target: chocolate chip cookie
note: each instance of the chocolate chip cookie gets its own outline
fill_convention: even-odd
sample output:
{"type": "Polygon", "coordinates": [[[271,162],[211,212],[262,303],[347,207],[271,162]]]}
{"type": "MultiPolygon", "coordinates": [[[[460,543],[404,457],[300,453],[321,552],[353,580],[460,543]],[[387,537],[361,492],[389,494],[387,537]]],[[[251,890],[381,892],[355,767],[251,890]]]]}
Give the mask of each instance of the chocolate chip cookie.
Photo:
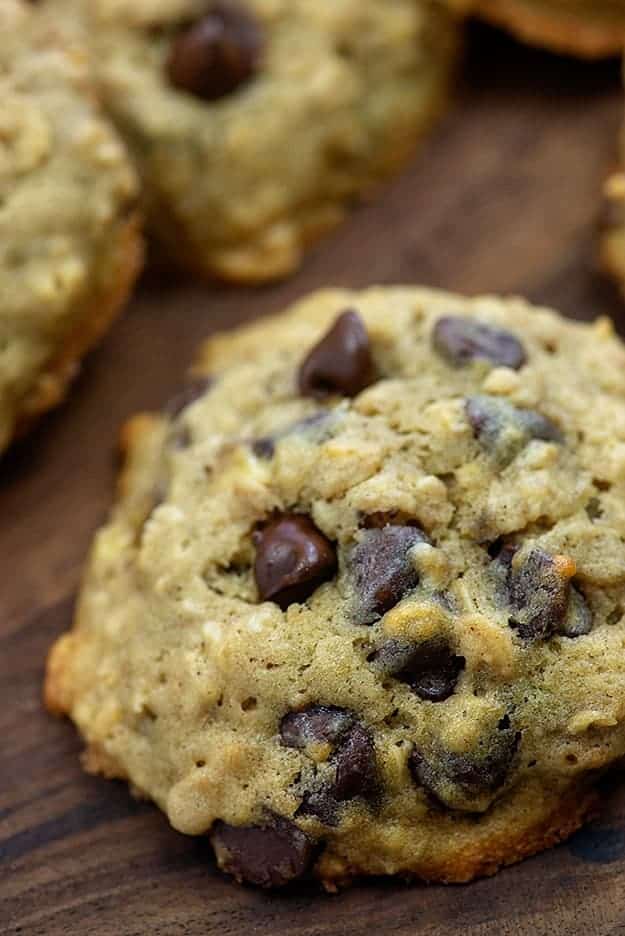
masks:
{"type": "Polygon", "coordinates": [[[598,58],[619,55],[625,46],[625,0],[450,0],[456,8],[475,13],[506,28],[525,41],[557,51],[585,58],[598,58]]]}
{"type": "Polygon", "coordinates": [[[322,0],[73,0],[86,16],[101,92],[109,110],[129,144],[143,176],[147,211],[154,237],[171,257],[199,274],[246,281],[264,281],[287,274],[299,265],[304,245],[340,221],[350,203],[402,160],[442,104],[455,44],[455,25],[442,0],[322,0]]]}
{"type": "Polygon", "coordinates": [[[100,336],[121,307],[140,266],[142,250],[137,217],[138,184],[122,144],[93,101],[84,50],[60,31],[55,20],[29,5],[10,0],[2,0],[0,14],[0,451],[38,415],[61,399],[82,355],[100,336]]]}
{"type": "Polygon", "coordinates": [[[312,295],[287,314],[211,340],[200,355],[188,384],[160,415],[138,416],[125,431],[127,462],[116,507],[93,545],[74,627],[51,650],[45,694],[50,709],[70,714],[86,739],[85,768],[125,780],[164,809],[176,830],[211,837],[219,865],[238,880],[272,888],[312,873],[331,890],[360,874],[398,874],[443,881],[468,881],[553,844],[577,828],[595,805],[593,782],[625,752],[625,352],[607,320],[581,326],[517,299],[465,298],[430,290],[380,288],[361,293],[334,290],[312,295]]]}

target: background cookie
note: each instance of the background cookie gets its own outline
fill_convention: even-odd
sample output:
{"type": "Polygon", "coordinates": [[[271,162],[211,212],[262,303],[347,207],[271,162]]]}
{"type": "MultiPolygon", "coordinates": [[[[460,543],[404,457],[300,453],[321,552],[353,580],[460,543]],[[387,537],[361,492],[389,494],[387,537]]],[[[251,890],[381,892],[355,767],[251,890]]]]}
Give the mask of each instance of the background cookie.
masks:
{"type": "Polygon", "coordinates": [[[605,191],[606,205],[602,227],[601,258],[603,268],[618,281],[621,289],[625,289],[625,173],[619,171],[611,175],[606,182],[605,191]]]}
{"type": "Polygon", "coordinates": [[[85,52],[60,33],[54,21],[13,0],[2,0],[0,14],[0,450],[38,414],[60,400],[81,356],[100,336],[121,307],[140,267],[142,252],[136,209],[138,186],[121,141],[98,111],[88,82],[85,52]]]}
{"type": "Polygon", "coordinates": [[[625,290],[625,171],[622,167],[624,163],[625,151],[625,130],[622,130],[619,138],[620,160],[621,168],[611,174],[606,181],[604,188],[605,205],[602,221],[601,259],[604,269],[617,280],[622,290],[625,290]]]}
{"type": "Polygon", "coordinates": [[[452,4],[458,8],[480,15],[498,25],[504,26],[525,41],[558,51],[589,58],[597,58],[618,55],[625,46],[625,2],[621,0],[452,0],[452,4]]]}
{"type": "Polygon", "coordinates": [[[413,874],[430,880],[465,881],[545,847],[570,833],[594,805],[590,782],[625,751],[625,669],[623,662],[625,575],[625,351],[605,319],[592,327],[574,324],[517,300],[475,299],[416,289],[378,289],[359,294],[335,290],[311,296],[287,315],[208,342],[187,387],[162,415],[132,421],[124,438],[129,457],[116,510],[95,541],[73,631],[60,639],[50,657],[46,689],[48,706],[71,715],[87,741],[86,769],[126,778],[165,810],[175,828],[190,834],[210,833],[221,866],[240,879],[275,887],[312,869],[330,888],[358,874],[413,874]]]}
{"type": "Polygon", "coordinates": [[[142,173],[152,233],[180,263],[204,274],[257,282],[286,274],[298,266],[304,244],[339,221],[351,200],[399,163],[441,105],[456,35],[449,15],[438,0],[341,0],[340,4],[310,0],[248,0],[238,3],[209,0],[143,0],[82,0],[101,88],[108,108],[127,139],[142,173]]]}

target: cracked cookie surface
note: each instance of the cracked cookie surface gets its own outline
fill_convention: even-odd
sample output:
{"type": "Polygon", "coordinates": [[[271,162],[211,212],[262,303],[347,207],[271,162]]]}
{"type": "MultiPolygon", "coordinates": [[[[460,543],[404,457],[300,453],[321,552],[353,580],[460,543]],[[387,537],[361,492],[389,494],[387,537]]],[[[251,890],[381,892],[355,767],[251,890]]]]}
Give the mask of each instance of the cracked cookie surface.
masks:
{"type": "Polygon", "coordinates": [[[418,135],[426,129],[444,99],[456,38],[456,25],[441,0],[322,0],[159,0],[71,0],[85,15],[101,92],[109,111],[127,140],[143,176],[147,212],[155,238],[173,259],[201,274],[235,280],[262,281],[288,274],[299,264],[305,245],[338,222],[354,199],[403,160],[418,135]]]}
{"type": "Polygon", "coordinates": [[[121,307],[140,267],[142,250],[137,216],[138,184],[123,145],[95,103],[83,48],[58,28],[55,18],[14,0],[4,0],[0,6],[0,318],[0,451],[41,412],[58,402],[78,368],[80,357],[100,336],[121,307]]]}
{"type": "Polygon", "coordinates": [[[74,628],[57,642],[49,660],[46,693],[50,708],[71,715],[86,740],[86,768],[125,779],[160,805],[178,831],[211,836],[220,865],[240,880],[277,887],[312,871],[331,889],[360,874],[400,874],[463,882],[546,847],[573,831],[593,807],[592,780],[625,752],[625,350],[607,320],[581,326],[515,299],[465,298],[431,290],[380,288],[357,293],[334,289],[307,298],[286,314],[213,339],[202,349],[187,387],[159,416],[138,416],[125,431],[128,457],[116,507],[93,545],[74,628]]]}

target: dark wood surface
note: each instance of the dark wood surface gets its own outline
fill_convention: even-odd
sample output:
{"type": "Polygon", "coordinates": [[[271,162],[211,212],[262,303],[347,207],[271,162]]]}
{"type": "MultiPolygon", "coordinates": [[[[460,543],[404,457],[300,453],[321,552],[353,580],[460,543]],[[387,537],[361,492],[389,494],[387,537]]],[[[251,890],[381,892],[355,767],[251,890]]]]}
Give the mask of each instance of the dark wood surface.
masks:
{"type": "Polygon", "coordinates": [[[622,105],[617,64],[587,66],[523,49],[487,30],[473,30],[455,104],[410,168],[312,253],[300,275],[286,283],[258,291],[220,287],[146,276],[124,319],[89,360],[70,400],[0,464],[0,933],[44,936],[188,936],[192,934],[330,936],[379,933],[403,936],[520,936],[625,934],[625,793],[615,783],[605,789],[605,809],[600,819],[568,843],[487,880],[463,887],[412,886],[385,881],[365,882],[334,898],[307,886],[286,895],[267,895],[234,885],[218,874],[206,845],[174,833],[154,806],[134,802],[123,785],[85,776],[78,766],[80,743],[71,725],[51,718],[41,709],[40,692],[45,654],[53,639],[69,625],[83,558],[92,535],[109,506],[115,466],[114,451],[118,426],[135,410],[159,406],[173,392],[198,341],[209,332],[281,308],[293,298],[322,285],[416,282],[466,291],[520,292],[580,319],[610,313],[625,331],[625,309],[615,290],[593,271],[602,179],[613,158],[622,105]]]}

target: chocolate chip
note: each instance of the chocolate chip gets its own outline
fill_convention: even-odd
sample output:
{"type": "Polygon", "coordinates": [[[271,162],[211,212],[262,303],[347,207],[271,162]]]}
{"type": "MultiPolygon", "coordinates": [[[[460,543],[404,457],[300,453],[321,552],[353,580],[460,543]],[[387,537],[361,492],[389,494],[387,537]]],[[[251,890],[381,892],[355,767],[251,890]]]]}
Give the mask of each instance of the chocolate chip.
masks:
{"type": "Polygon", "coordinates": [[[165,405],[164,412],[167,417],[172,420],[179,416],[183,410],[203,396],[210,389],[214,382],[213,378],[209,376],[203,376],[192,378],[188,380],[182,390],[169,400],[165,405]]]}
{"type": "Polygon", "coordinates": [[[474,431],[475,436],[483,448],[495,457],[502,466],[509,464],[532,439],[561,443],[563,439],[562,434],[556,425],[548,419],[535,411],[518,408],[503,400],[493,397],[478,395],[467,399],[465,405],[466,418],[474,431]]]}
{"type": "Polygon", "coordinates": [[[355,715],[348,710],[328,705],[316,704],[300,711],[287,713],[282,719],[280,725],[280,733],[283,744],[288,747],[303,749],[312,744],[325,744],[336,745],[355,721],[355,715]]]}
{"type": "Polygon", "coordinates": [[[444,769],[446,763],[444,755],[440,756],[440,765],[436,756],[427,756],[424,751],[414,745],[408,760],[408,766],[413,778],[417,784],[425,789],[429,794],[443,805],[446,805],[445,796],[443,792],[445,785],[445,781],[448,781],[447,773],[444,769]]]}
{"type": "Polygon", "coordinates": [[[570,581],[575,571],[574,563],[568,557],[551,555],[539,548],[534,548],[523,556],[515,555],[509,572],[508,585],[510,605],[512,612],[509,622],[522,639],[529,640],[547,639],[560,630],[563,625],[568,612],[571,589],[570,581]]]}
{"type": "Polygon", "coordinates": [[[236,3],[217,3],[206,16],[184,30],[173,43],[166,67],[169,80],[174,87],[208,101],[219,99],[231,93],[249,81],[256,72],[263,44],[263,39],[260,24],[250,11],[236,3]]]}
{"type": "Polygon", "coordinates": [[[320,441],[326,433],[327,425],[332,422],[332,413],[326,410],[320,410],[291,424],[285,429],[278,431],[275,435],[258,438],[251,443],[253,452],[257,457],[268,460],[274,456],[276,443],[282,439],[295,434],[300,434],[304,436],[313,435],[320,441]],[[314,433],[313,430],[321,430],[314,433]]]}
{"type": "Polygon", "coordinates": [[[333,545],[315,526],[308,516],[297,514],[282,514],[253,535],[256,548],[254,571],[260,599],[273,601],[284,610],[294,602],[303,603],[323,583],[335,574],[337,567],[336,553],[333,545]]]}
{"type": "Polygon", "coordinates": [[[460,674],[465,665],[465,659],[454,654],[448,642],[443,637],[435,637],[417,644],[393,640],[387,642],[367,658],[374,668],[407,684],[421,699],[434,702],[442,702],[453,694],[460,674]]]}
{"type": "Polygon", "coordinates": [[[314,843],[299,827],[286,818],[273,814],[262,824],[251,826],[233,826],[218,820],[212,827],[211,840],[221,869],[234,876],[238,882],[246,882],[266,888],[283,886],[302,877],[311,866],[314,856],[314,843]]]}
{"type": "Polygon", "coordinates": [[[349,310],[341,314],[328,332],[310,352],[299,369],[299,389],[302,395],[322,398],[333,394],[354,397],[374,381],[374,368],[368,335],[365,326],[357,312],[349,310]]]}
{"type": "Polygon", "coordinates": [[[281,720],[280,731],[282,742],[285,746],[304,749],[314,744],[329,744],[333,750],[330,759],[326,762],[330,775],[322,766],[321,773],[316,772],[311,788],[305,790],[297,815],[314,816],[326,825],[336,825],[340,804],[356,797],[370,797],[375,791],[377,775],[374,744],[370,734],[356,719],[354,712],[337,707],[315,704],[299,712],[290,712],[281,720]]]}
{"type": "Polygon", "coordinates": [[[252,451],[259,459],[270,460],[275,453],[275,440],[271,437],[267,436],[255,439],[252,443],[252,451]]]}
{"type": "Polygon", "coordinates": [[[377,770],[374,744],[370,734],[361,724],[357,723],[351,727],[330,759],[329,765],[334,774],[331,779],[321,779],[315,788],[305,792],[297,815],[315,816],[323,824],[331,826],[336,825],[341,804],[359,797],[367,800],[375,795],[377,788],[377,770]]]}
{"type": "Polygon", "coordinates": [[[586,504],[585,509],[588,516],[593,522],[601,518],[604,512],[599,498],[595,497],[591,497],[586,504]]]}
{"type": "Polygon", "coordinates": [[[492,567],[500,603],[509,607],[513,612],[508,622],[525,640],[546,639],[558,633],[569,638],[584,636],[592,630],[593,623],[592,614],[584,597],[571,581],[575,565],[567,556],[553,556],[540,549],[534,549],[515,563],[514,559],[521,548],[517,545],[500,540],[490,546],[489,551],[494,559],[492,567]]]}
{"type": "Polygon", "coordinates": [[[413,547],[428,540],[418,528],[407,526],[387,526],[381,529],[374,528],[366,531],[359,542],[352,548],[347,558],[348,575],[355,597],[354,613],[358,623],[367,625],[373,623],[401,600],[405,594],[417,586],[419,578],[411,560],[410,551],[413,547]]]}
{"type": "Polygon", "coordinates": [[[410,664],[418,645],[396,640],[388,640],[367,656],[367,662],[371,663],[375,670],[384,676],[399,676],[410,664]]]}
{"type": "Polygon", "coordinates": [[[409,759],[409,768],[416,782],[440,803],[448,808],[471,812],[481,812],[488,808],[493,797],[506,781],[521,740],[521,733],[513,730],[509,719],[500,721],[499,728],[481,742],[470,755],[435,749],[427,753],[414,746],[409,759]]]}
{"type": "Polygon", "coordinates": [[[359,724],[355,724],[335,754],[336,776],[332,791],[334,798],[340,803],[358,796],[368,796],[374,791],[376,782],[376,765],[374,744],[369,732],[359,724]]]}
{"type": "Polygon", "coordinates": [[[573,639],[586,635],[591,632],[593,625],[593,621],[592,614],[583,596],[574,585],[571,585],[567,612],[560,628],[560,632],[563,636],[573,639]]]}
{"type": "Polygon", "coordinates": [[[330,788],[320,785],[317,789],[305,791],[301,802],[296,812],[296,816],[307,816],[315,818],[324,825],[332,827],[337,825],[339,821],[339,815],[340,805],[333,795],[330,788]]]}
{"type": "Polygon", "coordinates": [[[516,370],[520,369],[527,360],[524,348],[515,336],[506,331],[489,326],[469,318],[459,317],[443,317],[437,321],[432,334],[432,343],[435,350],[453,365],[464,366],[476,359],[486,360],[494,364],[508,367],[516,370]]]}

